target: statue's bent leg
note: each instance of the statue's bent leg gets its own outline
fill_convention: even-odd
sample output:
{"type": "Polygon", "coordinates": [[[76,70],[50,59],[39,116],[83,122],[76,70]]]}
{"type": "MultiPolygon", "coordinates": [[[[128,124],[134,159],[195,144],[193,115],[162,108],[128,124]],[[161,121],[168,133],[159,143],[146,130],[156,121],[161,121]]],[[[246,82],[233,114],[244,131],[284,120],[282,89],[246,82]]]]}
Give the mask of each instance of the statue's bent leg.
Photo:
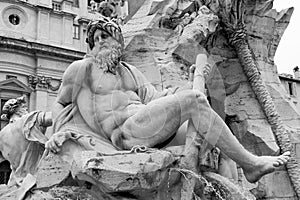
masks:
{"type": "Polygon", "coordinates": [[[195,95],[193,91],[189,90],[181,92],[175,94],[160,98],[152,101],[145,106],[141,108],[138,112],[126,120],[119,130],[122,135],[121,142],[122,148],[130,149],[133,145],[144,145],[152,147],[167,140],[175,133],[182,123],[186,121],[191,118],[192,107],[191,104],[195,104],[195,95]]]}
{"type": "Polygon", "coordinates": [[[233,140],[238,145],[237,149],[242,147],[233,135],[222,119],[212,110],[204,94],[200,92],[191,90],[186,90],[172,95],[157,99],[144,106],[136,113],[133,116],[129,117],[116,133],[122,134],[120,140],[122,140],[121,148],[129,149],[133,146],[142,144],[151,147],[167,139],[178,130],[181,124],[191,118],[196,129],[200,134],[204,134],[209,143],[213,145],[217,144],[220,138],[226,141],[219,143],[226,148],[227,143],[233,140]],[[230,141],[227,140],[229,134],[230,141]],[[225,133],[226,138],[222,137],[225,133]]]}

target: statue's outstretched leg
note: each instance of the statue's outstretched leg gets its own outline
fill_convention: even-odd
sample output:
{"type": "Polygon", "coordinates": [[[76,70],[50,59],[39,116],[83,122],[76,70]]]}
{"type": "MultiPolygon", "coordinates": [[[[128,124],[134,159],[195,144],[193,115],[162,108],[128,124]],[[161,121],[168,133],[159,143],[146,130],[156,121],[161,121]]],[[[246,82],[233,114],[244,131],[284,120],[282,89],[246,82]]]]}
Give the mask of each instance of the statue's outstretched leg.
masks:
{"type": "Polygon", "coordinates": [[[176,94],[154,100],[141,109],[134,115],[127,120],[125,122],[120,128],[120,132],[122,141],[122,148],[129,149],[134,145],[143,144],[150,147],[169,138],[178,128],[181,124],[191,118],[198,133],[203,134],[206,139],[209,143],[218,147],[230,158],[236,162],[244,171],[245,175],[249,182],[255,182],[262,176],[273,171],[278,167],[285,164],[289,158],[289,152],[279,156],[257,156],[252,154],[243,147],[232,133],[225,123],[213,110],[210,106],[204,94],[197,91],[187,90],[176,94]]]}
{"type": "Polygon", "coordinates": [[[290,157],[290,152],[285,153],[279,156],[258,156],[254,155],[248,151],[241,145],[237,139],[232,133],[225,123],[208,105],[203,103],[203,100],[201,100],[201,94],[196,94],[196,98],[198,102],[197,110],[199,110],[197,114],[195,111],[192,115],[192,119],[195,126],[199,133],[206,133],[205,137],[209,143],[216,146],[230,158],[234,161],[243,169],[245,176],[249,182],[256,182],[264,175],[272,172],[278,167],[286,164],[290,157]]]}

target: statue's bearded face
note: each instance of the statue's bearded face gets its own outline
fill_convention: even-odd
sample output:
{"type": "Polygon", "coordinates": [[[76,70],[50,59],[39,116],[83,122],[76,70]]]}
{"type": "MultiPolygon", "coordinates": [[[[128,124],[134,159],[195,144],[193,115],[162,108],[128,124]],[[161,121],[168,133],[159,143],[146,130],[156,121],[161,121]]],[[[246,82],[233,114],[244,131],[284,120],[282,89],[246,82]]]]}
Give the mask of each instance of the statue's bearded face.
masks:
{"type": "Polygon", "coordinates": [[[95,31],[94,36],[94,44],[95,44],[92,50],[92,54],[95,56],[97,63],[102,67],[100,68],[105,68],[110,72],[114,74],[115,74],[117,64],[118,64],[122,55],[122,45],[110,35],[110,34],[103,30],[99,29],[95,31]]]}

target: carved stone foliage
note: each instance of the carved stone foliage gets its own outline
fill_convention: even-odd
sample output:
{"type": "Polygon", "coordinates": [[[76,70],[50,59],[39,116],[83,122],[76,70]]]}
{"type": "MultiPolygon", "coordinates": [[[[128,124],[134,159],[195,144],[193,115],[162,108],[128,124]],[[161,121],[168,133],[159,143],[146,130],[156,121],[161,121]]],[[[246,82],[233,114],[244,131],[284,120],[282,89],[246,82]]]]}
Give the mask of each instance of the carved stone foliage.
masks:
{"type": "Polygon", "coordinates": [[[28,78],[28,82],[30,87],[34,89],[49,89],[53,91],[57,91],[59,88],[61,84],[61,79],[57,80],[56,80],[51,77],[42,76],[36,75],[29,75],[28,78]],[[53,82],[59,82],[55,84],[57,85],[52,84],[54,83],[53,82]]]}

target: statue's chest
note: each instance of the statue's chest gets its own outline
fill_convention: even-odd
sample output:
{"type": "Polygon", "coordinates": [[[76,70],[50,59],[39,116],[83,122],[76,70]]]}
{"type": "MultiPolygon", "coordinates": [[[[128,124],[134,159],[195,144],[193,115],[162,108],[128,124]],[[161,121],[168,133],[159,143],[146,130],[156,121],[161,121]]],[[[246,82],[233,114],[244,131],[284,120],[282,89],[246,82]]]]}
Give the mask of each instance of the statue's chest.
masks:
{"type": "Polygon", "coordinates": [[[135,91],[136,89],[136,85],[131,75],[127,72],[120,69],[119,70],[118,69],[116,74],[113,74],[109,72],[106,72],[100,69],[93,69],[91,75],[91,80],[90,80],[92,88],[96,93],[109,93],[112,91],[116,90],[135,91]]]}

